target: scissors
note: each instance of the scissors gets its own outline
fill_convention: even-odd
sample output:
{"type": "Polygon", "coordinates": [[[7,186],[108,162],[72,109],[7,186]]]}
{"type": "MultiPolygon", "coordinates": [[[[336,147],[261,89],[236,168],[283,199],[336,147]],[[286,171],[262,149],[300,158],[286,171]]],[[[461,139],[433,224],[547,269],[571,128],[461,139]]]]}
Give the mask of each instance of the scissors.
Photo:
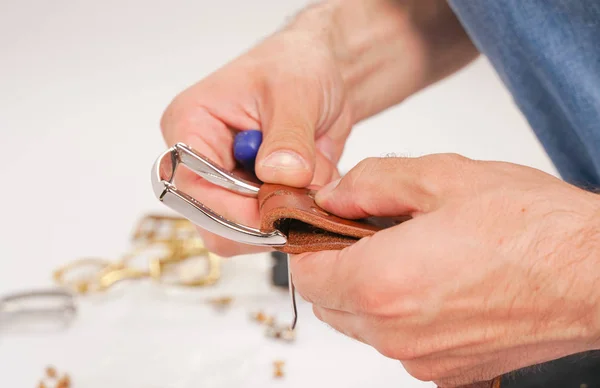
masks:
{"type": "MultiPolygon", "coordinates": [[[[206,180],[216,185],[238,194],[250,197],[257,197],[260,188],[259,184],[244,179],[224,170],[208,158],[199,154],[188,146],[182,143],[178,143],[159,156],[153,166],[151,176],[152,186],[156,197],[163,203],[195,224],[212,233],[236,242],[252,245],[273,247],[284,246],[288,238],[280,231],[263,232],[258,229],[236,223],[225,218],[176,187],[174,182],[177,169],[181,164],[206,180]]],[[[255,159],[262,141],[262,133],[257,130],[250,130],[237,133],[233,145],[233,153],[236,160],[248,171],[253,171],[255,159]]],[[[291,330],[295,328],[297,321],[297,309],[295,297],[295,289],[290,271],[288,270],[289,287],[293,311],[291,330]]]]}

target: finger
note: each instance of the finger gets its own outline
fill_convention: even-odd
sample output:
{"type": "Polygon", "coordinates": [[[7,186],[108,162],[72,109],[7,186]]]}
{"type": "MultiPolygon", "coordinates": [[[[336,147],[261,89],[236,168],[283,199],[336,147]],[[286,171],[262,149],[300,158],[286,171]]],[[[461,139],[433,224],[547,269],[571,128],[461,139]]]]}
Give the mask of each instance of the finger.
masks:
{"type": "Polygon", "coordinates": [[[316,164],[315,171],[311,185],[319,188],[339,178],[339,173],[335,165],[330,162],[321,152],[317,152],[316,157],[316,164]]]}
{"type": "MultiPolygon", "coordinates": [[[[347,248],[340,250],[324,251],[294,255],[290,256],[290,270],[294,279],[294,284],[297,291],[303,298],[312,303],[321,307],[339,311],[354,312],[354,307],[358,302],[354,300],[361,291],[362,283],[364,282],[363,273],[357,272],[362,265],[360,261],[369,256],[360,257],[365,250],[364,247],[372,237],[367,237],[347,248]]],[[[377,255],[376,251],[370,253],[377,255]]]]}
{"type": "MultiPolygon", "coordinates": [[[[180,141],[189,145],[201,154],[212,160],[222,168],[231,171],[235,166],[232,149],[234,136],[229,126],[248,128],[259,126],[248,112],[238,109],[235,104],[223,104],[228,107],[228,112],[220,112],[218,107],[210,111],[203,106],[203,96],[210,92],[212,96],[218,96],[224,90],[210,86],[213,82],[209,79],[185,91],[175,99],[166,110],[161,121],[161,127],[164,139],[169,147],[180,141]],[[232,114],[227,121],[222,113],[232,114]]],[[[179,189],[196,199],[212,210],[233,222],[257,228],[259,221],[256,200],[238,195],[206,181],[194,173],[186,169],[179,169],[175,181],[179,189]]],[[[242,254],[264,252],[269,249],[234,242],[208,232],[202,228],[198,230],[208,249],[217,254],[226,257],[242,254]]],[[[227,101],[226,96],[219,96],[223,101],[227,101]]],[[[229,83],[223,83],[226,90],[229,83]]],[[[239,99],[244,100],[243,95],[239,99]]]]}
{"type": "Polygon", "coordinates": [[[281,184],[296,187],[305,187],[310,184],[313,179],[316,161],[315,131],[320,118],[322,101],[314,96],[319,96],[318,86],[307,77],[297,76],[292,75],[287,77],[276,77],[277,81],[270,84],[270,91],[261,104],[261,110],[265,115],[261,117],[263,124],[263,142],[257,155],[256,164],[256,172],[259,179],[264,182],[281,184]]]}
{"type": "Polygon", "coordinates": [[[235,165],[232,149],[234,135],[232,130],[259,129],[259,113],[256,108],[255,96],[251,92],[257,88],[251,81],[251,77],[239,77],[240,72],[245,75],[245,71],[228,71],[224,68],[179,94],[168,106],[161,119],[161,130],[166,143],[171,146],[178,142],[186,143],[213,160],[226,170],[232,170],[235,165]]]}
{"type": "Polygon", "coordinates": [[[452,186],[454,178],[467,166],[466,158],[452,155],[431,155],[426,157],[416,158],[372,158],[364,160],[346,174],[342,179],[323,188],[316,195],[315,199],[321,207],[339,216],[347,218],[360,218],[370,216],[386,216],[415,215],[432,211],[440,205],[448,193],[448,188],[452,186]]]}
{"type": "MultiPolygon", "coordinates": [[[[426,262],[418,258],[437,253],[440,248],[436,245],[427,244],[427,236],[422,232],[429,220],[424,216],[378,232],[372,236],[366,237],[343,249],[298,254],[290,256],[290,266],[297,292],[311,303],[331,309],[359,314],[367,314],[387,316],[391,313],[409,319],[417,311],[422,311],[424,307],[414,291],[415,279],[419,280],[419,285],[426,288],[443,281],[440,277],[447,277],[447,273],[443,273],[438,276],[432,276],[426,262]]],[[[434,304],[425,310],[431,315],[440,308],[438,304],[434,304]]]]}
{"type": "Polygon", "coordinates": [[[361,333],[363,332],[361,321],[361,318],[357,316],[347,312],[333,310],[314,305],[313,308],[313,312],[317,318],[335,330],[344,335],[365,344],[368,344],[363,338],[361,333]]]}
{"type": "MultiPolygon", "coordinates": [[[[325,135],[318,137],[315,142],[317,150],[329,161],[333,164],[337,164],[340,154],[337,148],[336,144],[331,138],[331,137],[325,134],[325,135]]],[[[340,143],[341,143],[345,140],[341,140],[340,143]]]]}
{"type": "MultiPolygon", "coordinates": [[[[183,179],[179,179],[175,182],[179,189],[223,217],[235,223],[252,227],[258,227],[259,216],[257,202],[255,198],[244,197],[220,188],[198,176],[194,174],[183,179]]],[[[207,249],[216,254],[225,257],[269,251],[269,248],[238,243],[234,241],[209,232],[202,228],[198,228],[199,233],[207,249]]]]}
{"type": "Polygon", "coordinates": [[[238,243],[207,231],[201,228],[197,228],[200,236],[204,243],[204,246],[211,252],[217,255],[226,258],[241,255],[263,253],[272,250],[261,246],[256,246],[238,243]]]}

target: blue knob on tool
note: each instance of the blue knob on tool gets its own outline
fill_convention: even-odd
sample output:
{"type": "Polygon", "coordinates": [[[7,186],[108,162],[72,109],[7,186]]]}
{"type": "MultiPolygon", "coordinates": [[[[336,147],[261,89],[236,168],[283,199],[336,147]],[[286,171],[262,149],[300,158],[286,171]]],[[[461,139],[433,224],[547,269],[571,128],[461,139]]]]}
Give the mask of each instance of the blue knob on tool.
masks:
{"type": "Polygon", "coordinates": [[[262,142],[262,132],[258,130],[247,130],[239,133],[235,136],[233,147],[234,158],[248,171],[254,171],[254,165],[258,151],[262,142]]]}

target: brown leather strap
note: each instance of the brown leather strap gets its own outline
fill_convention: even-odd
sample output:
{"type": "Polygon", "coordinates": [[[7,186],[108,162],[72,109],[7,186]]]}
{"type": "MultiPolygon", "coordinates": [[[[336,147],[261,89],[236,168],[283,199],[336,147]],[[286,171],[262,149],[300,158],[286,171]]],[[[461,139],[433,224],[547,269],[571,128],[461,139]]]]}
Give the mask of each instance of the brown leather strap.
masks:
{"type": "Polygon", "coordinates": [[[312,251],[342,249],[353,244],[361,238],[369,236],[382,229],[393,226],[406,219],[406,217],[388,218],[373,217],[361,220],[350,220],[341,218],[326,212],[314,203],[314,190],[293,188],[279,185],[263,184],[258,195],[259,208],[261,219],[261,230],[266,232],[275,230],[279,230],[287,236],[288,240],[287,245],[277,249],[284,252],[294,254],[312,251]]]}
{"type": "MultiPolygon", "coordinates": [[[[378,231],[398,224],[408,219],[407,217],[375,217],[359,220],[350,220],[341,218],[331,214],[318,207],[314,201],[315,191],[270,184],[263,184],[258,194],[259,209],[261,220],[261,231],[266,232],[278,230],[286,235],[288,240],[286,245],[276,249],[283,252],[293,254],[326,250],[339,250],[351,245],[363,237],[371,236],[378,231]]],[[[490,381],[477,383],[465,386],[460,388],[500,388],[500,377],[490,381]]]]}

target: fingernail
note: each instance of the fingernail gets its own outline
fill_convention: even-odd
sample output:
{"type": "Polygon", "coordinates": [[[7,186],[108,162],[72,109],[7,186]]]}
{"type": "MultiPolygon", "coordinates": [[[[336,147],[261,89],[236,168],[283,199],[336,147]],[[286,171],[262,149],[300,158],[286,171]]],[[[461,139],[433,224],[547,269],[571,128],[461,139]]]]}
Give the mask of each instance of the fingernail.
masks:
{"type": "Polygon", "coordinates": [[[310,168],[307,162],[298,154],[294,152],[290,151],[276,151],[265,158],[260,164],[264,167],[286,170],[290,171],[309,170],[310,168]]]}
{"type": "Polygon", "coordinates": [[[339,184],[341,180],[341,178],[338,179],[333,181],[324,186],[320,189],[317,192],[315,196],[315,201],[319,202],[323,201],[329,197],[337,187],[339,184]]]}

